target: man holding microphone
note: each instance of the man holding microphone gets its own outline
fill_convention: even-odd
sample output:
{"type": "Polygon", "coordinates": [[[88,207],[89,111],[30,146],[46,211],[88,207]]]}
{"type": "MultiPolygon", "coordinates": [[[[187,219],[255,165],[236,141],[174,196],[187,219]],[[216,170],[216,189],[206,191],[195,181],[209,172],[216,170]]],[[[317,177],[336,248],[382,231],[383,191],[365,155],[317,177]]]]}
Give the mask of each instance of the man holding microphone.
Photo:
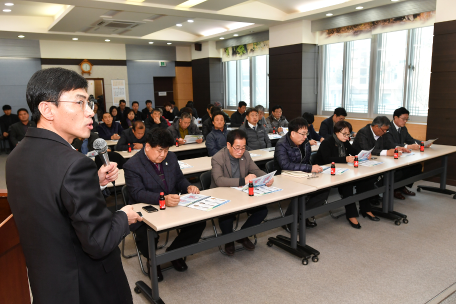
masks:
{"type": "Polygon", "coordinates": [[[118,175],[117,163],[111,163],[107,166],[103,166],[97,171],[95,162],[73,149],[70,143],[76,138],[88,138],[92,129],[93,105],[86,91],[88,82],[76,72],[60,68],[52,68],[38,71],[34,74],[27,85],[27,102],[38,128],[29,128],[24,138],[8,158],[6,166],[6,177],[8,192],[8,200],[16,222],[28,269],[28,274],[34,303],[75,303],[132,303],[131,291],[122,266],[118,245],[123,238],[130,233],[129,225],[143,219],[129,205],[112,214],[107,208],[101,191],[108,183],[116,180],[118,175]]]}

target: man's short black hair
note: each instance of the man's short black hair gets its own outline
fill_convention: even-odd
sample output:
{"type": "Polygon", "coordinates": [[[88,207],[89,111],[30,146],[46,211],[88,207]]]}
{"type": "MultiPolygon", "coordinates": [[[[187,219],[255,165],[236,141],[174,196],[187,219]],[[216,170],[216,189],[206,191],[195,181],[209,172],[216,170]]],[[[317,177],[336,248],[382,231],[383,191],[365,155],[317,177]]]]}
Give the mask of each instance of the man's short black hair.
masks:
{"type": "Polygon", "coordinates": [[[297,132],[301,129],[304,128],[308,128],[308,123],[305,119],[301,117],[298,117],[291,120],[288,125],[288,131],[290,132],[295,131],[293,132],[297,132]]]}
{"type": "Polygon", "coordinates": [[[25,111],[25,112],[29,113],[27,109],[23,108],[21,108],[17,110],[17,114],[18,116],[21,111],[25,111]]]}
{"type": "Polygon", "coordinates": [[[206,108],[208,109],[206,110],[211,110],[214,105],[212,104],[208,104],[206,108]]]}
{"type": "Polygon", "coordinates": [[[211,115],[214,115],[215,112],[220,112],[222,111],[220,107],[217,107],[215,106],[211,108],[211,115]]]}
{"type": "Polygon", "coordinates": [[[313,124],[314,120],[314,114],[308,112],[304,112],[302,116],[308,123],[309,125],[312,124],[313,124]]]}
{"type": "Polygon", "coordinates": [[[126,101],[122,99],[122,100],[119,101],[119,106],[121,103],[125,103],[126,105],[126,101]]]}
{"type": "Polygon", "coordinates": [[[246,112],[246,116],[247,116],[252,112],[256,112],[258,115],[258,110],[254,108],[249,108],[246,112]]]}
{"type": "Polygon", "coordinates": [[[33,74],[27,85],[26,95],[27,103],[32,114],[32,120],[37,123],[40,119],[41,114],[38,108],[39,104],[43,101],[53,101],[57,107],[60,96],[65,92],[68,92],[73,90],[82,89],[86,90],[88,86],[87,80],[76,72],[62,68],[51,68],[46,69],[40,70],[33,74]]]}
{"type": "Polygon", "coordinates": [[[351,134],[352,130],[352,126],[348,121],[342,120],[343,121],[338,121],[334,126],[334,133],[338,133],[342,131],[343,129],[348,128],[348,129],[351,134]]]}
{"type": "Polygon", "coordinates": [[[193,115],[193,112],[191,108],[189,107],[186,107],[182,108],[180,112],[181,114],[185,112],[191,115],[193,115]]]}
{"type": "Polygon", "coordinates": [[[225,123],[226,122],[226,118],[225,117],[221,111],[217,111],[213,113],[210,114],[212,115],[211,120],[213,122],[216,116],[221,115],[224,119],[225,123]]]}
{"type": "Polygon", "coordinates": [[[2,107],[3,111],[10,110],[11,110],[11,106],[9,105],[5,105],[2,107]]]}
{"type": "Polygon", "coordinates": [[[132,107],[134,104],[138,104],[139,107],[139,105],[138,101],[133,101],[132,103],[132,107]]]}
{"type": "Polygon", "coordinates": [[[158,108],[154,108],[153,110],[152,108],[152,113],[150,114],[153,114],[155,112],[160,112],[161,114],[161,112],[158,108]]]}
{"type": "Polygon", "coordinates": [[[409,115],[410,113],[405,107],[401,107],[397,109],[394,112],[393,117],[400,117],[400,116],[405,114],[409,115]]]}
{"type": "Polygon", "coordinates": [[[162,148],[168,148],[174,145],[176,143],[175,142],[170,132],[165,129],[160,128],[156,128],[149,131],[146,135],[146,143],[147,143],[153,148],[157,147],[158,146],[162,148]]]}
{"type": "Polygon", "coordinates": [[[238,104],[239,109],[240,108],[244,106],[248,107],[247,106],[247,105],[244,101],[240,101],[238,104]]]}
{"type": "Polygon", "coordinates": [[[152,101],[151,100],[147,100],[145,101],[146,107],[148,103],[151,103],[152,105],[152,101]]]}
{"type": "Polygon", "coordinates": [[[243,140],[241,139],[246,139],[247,141],[247,136],[245,132],[242,130],[238,129],[230,131],[227,135],[227,142],[233,145],[235,140],[238,139],[243,140]]]}
{"type": "Polygon", "coordinates": [[[145,129],[145,124],[141,121],[134,121],[132,125],[132,128],[135,132],[136,130],[137,129],[145,129]]]}
{"type": "Polygon", "coordinates": [[[186,107],[193,108],[194,104],[193,101],[188,101],[186,105],[186,107]]]}
{"type": "Polygon", "coordinates": [[[170,101],[171,104],[174,105],[175,105],[175,102],[174,101],[170,101]]]}
{"type": "Polygon", "coordinates": [[[347,113],[345,109],[341,107],[336,108],[334,111],[334,115],[335,113],[336,117],[338,116],[342,116],[346,117],[347,115],[347,113]]]}
{"type": "Polygon", "coordinates": [[[277,105],[273,106],[270,110],[272,112],[276,111],[277,109],[281,109],[283,112],[283,108],[279,105],[277,105]]]}

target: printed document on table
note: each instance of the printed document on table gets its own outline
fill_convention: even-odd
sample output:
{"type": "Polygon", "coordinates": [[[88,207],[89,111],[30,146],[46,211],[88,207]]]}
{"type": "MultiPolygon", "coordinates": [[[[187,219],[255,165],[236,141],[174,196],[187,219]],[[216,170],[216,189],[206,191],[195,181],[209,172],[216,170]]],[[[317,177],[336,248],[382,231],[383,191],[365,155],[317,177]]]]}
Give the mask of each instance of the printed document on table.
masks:
{"type": "MultiPolygon", "coordinates": [[[[336,168],[336,172],[335,175],[340,175],[344,173],[350,169],[344,168],[336,168]]],[[[331,170],[327,170],[331,168],[329,167],[327,167],[323,166],[322,169],[323,167],[323,172],[321,173],[326,174],[331,174],[331,170]]]]}
{"type": "Polygon", "coordinates": [[[252,157],[257,157],[261,155],[259,154],[258,154],[250,153],[251,158],[252,157]]]}
{"type": "Polygon", "coordinates": [[[201,200],[187,206],[187,207],[195,209],[204,211],[208,211],[212,210],[217,207],[221,206],[229,202],[230,200],[221,199],[213,197],[208,197],[208,198],[201,200]]]}
{"type": "MultiPolygon", "coordinates": [[[[276,171],[274,171],[270,173],[260,177],[258,177],[252,180],[253,185],[255,188],[258,187],[266,185],[273,177],[275,175],[276,171]]],[[[234,189],[242,191],[249,188],[249,184],[246,184],[246,185],[238,187],[231,187],[234,188],[234,189]]]]}
{"type": "Polygon", "coordinates": [[[268,136],[270,140],[275,139],[280,139],[282,136],[278,134],[268,134],[268,136]]]}
{"type": "Polygon", "coordinates": [[[416,154],[412,152],[413,153],[401,153],[401,156],[399,157],[406,157],[411,156],[416,154]]]}
{"type": "Polygon", "coordinates": [[[275,151],[275,147],[271,147],[267,148],[259,149],[261,150],[269,152],[271,152],[275,151]]]}
{"type": "Polygon", "coordinates": [[[424,146],[427,146],[431,144],[439,138],[435,138],[437,139],[431,139],[424,142],[424,146]]]}
{"type": "MultiPolygon", "coordinates": [[[[254,196],[259,196],[275,192],[281,191],[284,189],[273,187],[261,186],[259,187],[255,187],[254,190],[254,196]]],[[[247,194],[249,193],[249,189],[244,189],[243,192],[247,193],[247,194]]]]}
{"type": "Polygon", "coordinates": [[[203,135],[186,135],[184,139],[186,142],[186,144],[195,143],[196,143],[196,140],[204,138],[203,137],[203,135]]]}
{"type": "Polygon", "coordinates": [[[178,161],[179,166],[181,170],[184,169],[188,168],[192,168],[193,166],[190,165],[181,161],[178,161]]]}
{"type": "Polygon", "coordinates": [[[180,197],[180,201],[178,205],[181,206],[188,206],[199,201],[204,200],[208,198],[210,198],[210,196],[207,196],[199,194],[187,194],[189,195],[184,195],[180,197]]]}
{"type": "Polygon", "coordinates": [[[372,160],[366,160],[362,161],[359,161],[359,166],[371,167],[382,164],[383,162],[376,161],[372,160]]]}
{"type": "Polygon", "coordinates": [[[307,178],[312,176],[312,173],[308,173],[300,171],[295,171],[283,170],[281,174],[287,176],[299,178],[307,178]]]}
{"type": "Polygon", "coordinates": [[[362,151],[358,153],[358,158],[359,162],[361,160],[367,160],[369,155],[370,155],[374,148],[370,149],[372,150],[362,150],[362,151]]]}

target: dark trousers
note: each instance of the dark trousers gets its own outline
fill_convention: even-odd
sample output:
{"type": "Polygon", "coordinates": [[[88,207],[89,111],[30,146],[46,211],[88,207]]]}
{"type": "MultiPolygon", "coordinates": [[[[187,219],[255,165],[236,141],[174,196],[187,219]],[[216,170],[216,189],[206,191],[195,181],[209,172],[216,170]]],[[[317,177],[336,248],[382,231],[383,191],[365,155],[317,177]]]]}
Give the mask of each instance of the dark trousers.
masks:
{"type": "MultiPolygon", "coordinates": [[[[353,195],[353,187],[356,187],[357,194],[375,189],[374,184],[378,179],[377,175],[376,177],[371,177],[350,183],[344,184],[338,187],[338,190],[343,199],[353,195]]],[[[350,203],[352,204],[345,205],[346,215],[347,218],[359,217],[358,211],[355,203],[350,203]]],[[[372,211],[369,197],[359,201],[360,209],[361,213],[371,212],[372,211]]]]}
{"type": "MultiPolygon", "coordinates": [[[[306,210],[309,210],[320,206],[323,205],[329,196],[330,193],[330,189],[324,189],[311,194],[311,195],[307,196],[306,206],[306,210]]],[[[287,209],[285,213],[285,216],[291,215],[291,204],[290,204],[287,209]]]]}
{"type": "MultiPolygon", "coordinates": [[[[265,219],[268,213],[267,207],[263,206],[246,211],[251,214],[247,220],[241,228],[242,229],[248,228],[253,226],[258,225],[265,219]]],[[[223,234],[228,234],[233,232],[233,224],[236,217],[236,213],[231,215],[223,216],[219,218],[219,225],[221,230],[223,234]]]]}
{"type": "MultiPolygon", "coordinates": [[[[395,171],[394,178],[395,182],[401,181],[410,177],[420,174],[422,170],[422,165],[420,164],[414,164],[409,166],[399,169],[395,171]]],[[[410,188],[413,186],[413,183],[410,184],[405,186],[410,188]]]]}
{"type": "MultiPolygon", "coordinates": [[[[170,251],[179,248],[193,244],[198,242],[206,226],[206,222],[202,222],[181,228],[180,232],[171,245],[167,249],[166,251],[170,251]]],[[[148,225],[144,224],[138,227],[134,232],[136,236],[136,244],[139,250],[145,257],[149,258],[148,241],[147,237],[147,233],[148,225]]],[[[155,246],[157,247],[159,236],[155,240],[155,246]]]]}

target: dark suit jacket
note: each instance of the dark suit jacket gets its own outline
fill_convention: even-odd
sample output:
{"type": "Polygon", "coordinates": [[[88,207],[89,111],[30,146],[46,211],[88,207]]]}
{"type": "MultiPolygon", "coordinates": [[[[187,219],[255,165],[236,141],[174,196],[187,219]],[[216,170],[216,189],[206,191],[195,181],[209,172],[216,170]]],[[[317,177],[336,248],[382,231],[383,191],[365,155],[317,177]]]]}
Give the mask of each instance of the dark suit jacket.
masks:
{"type": "MultiPolygon", "coordinates": [[[[339,157],[339,153],[338,148],[336,145],[334,137],[330,136],[324,140],[321,144],[317,153],[316,160],[317,164],[321,166],[322,165],[326,165],[332,162],[339,163],[346,163],[346,157],[339,157]]],[[[349,141],[343,143],[345,148],[345,152],[346,156],[354,156],[360,152],[352,146],[349,141]]]]}
{"type": "Polygon", "coordinates": [[[385,133],[383,136],[379,137],[377,141],[375,139],[373,133],[371,129],[371,124],[369,124],[364,127],[358,131],[354,140],[353,145],[354,148],[359,151],[364,150],[371,150],[373,147],[372,155],[376,155],[379,156],[382,150],[386,150],[391,148],[389,144],[385,138],[385,133]]]}
{"type": "Polygon", "coordinates": [[[97,131],[100,138],[102,138],[106,140],[110,140],[112,135],[116,134],[121,135],[123,131],[123,129],[121,125],[121,123],[113,121],[110,128],[108,128],[106,124],[102,123],[98,125],[97,131]]]}
{"type": "Polygon", "coordinates": [[[147,107],[145,108],[141,111],[142,113],[143,121],[145,121],[149,116],[150,118],[150,116],[152,112],[149,112],[148,108],[147,107]]]}
{"type": "Polygon", "coordinates": [[[120,107],[117,107],[117,118],[118,120],[122,120],[126,118],[128,113],[130,109],[129,107],[125,107],[124,111],[122,112],[124,113],[121,112],[120,107]]]}
{"type": "Polygon", "coordinates": [[[160,117],[160,124],[156,124],[154,120],[153,120],[151,116],[145,120],[145,125],[147,130],[151,130],[155,128],[160,128],[167,129],[168,127],[168,125],[166,121],[163,117],[160,117]]]}
{"type": "MultiPolygon", "coordinates": [[[[97,134],[93,132],[91,132],[88,141],[88,150],[89,152],[94,150],[93,145],[94,141],[98,138],[99,138],[97,134]]],[[[77,151],[82,152],[81,149],[83,141],[78,138],[75,138],[71,144],[77,151]]]]}
{"type": "Polygon", "coordinates": [[[189,181],[184,176],[179,166],[176,155],[172,152],[168,152],[167,156],[162,163],[166,182],[168,188],[167,192],[165,186],[161,179],[153,168],[154,164],[149,160],[145,154],[144,149],[143,148],[128,161],[124,164],[123,168],[128,192],[130,196],[129,204],[144,203],[158,205],[160,192],[164,192],[165,195],[172,194],[187,193],[187,187],[191,185],[189,181]]]}
{"type": "Polygon", "coordinates": [[[333,134],[334,132],[334,123],[332,119],[333,116],[330,116],[330,117],[322,121],[319,131],[319,135],[326,139],[328,136],[333,134]]]}
{"type": "Polygon", "coordinates": [[[9,156],[6,163],[6,179],[8,191],[8,201],[15,218],[28,269],[28,274],[35,304],[44,303],[48,304],[125,303],[132,303],[131,291],[121,263],[119,244],[123,237],[129,234],[128,218],[122,210],[113,214],[108,210],[100,188],[95,162],[73,149],[68,142],[55,133],[41,128],[29,128],[25,137],[9,156]]]}
{"type": "Polygon", "coordinates": [[[130,144],[132,151],[133,149],[133,144],[135,143],[139,143],[144,144],[146,141],[146,132],[144,135],[141,139],[137,139],[133,132],[132,127],[128,129],[123,131],[120,138],[117,143],[116,147],[116,151],[127,151],[128,149],[128,144],[130,144]]]}
{"type": "MultiPolygon", "coordinates": [[[[9,137],[10,142],[13,149],[18,143],[18,142],[22,140],[26,134],[24,130],[24,125],[20,121],[10,126],[9,137]]],[[[31,127],[36,127],[36,123],[32,121],[29,121],[28,125],[29,129],[31,127]]]]}
{"type": "Polygon", "coordinates": [[[245,112],[242,114],[240,114],[238,110],[231,115],[231,123],[230,127],[240,127],[243,123],[246,116],[246,112],[245,112]]]}
{"type": "Polygon", "coordinates": [[[211,118],[207,119],[208,120],[203,121],[202,126],[202,133],[205,139],[207,137],[210,132],[211,132],[213,128],[213,124],[212,123],[211,118]]]}
{"type": "Polygon", "coordinates": [[[19,122],[19,119],[17,115],[15,114],[11,114],[8,116],[5,114],[0,117],[0,122],[1,132],[8,132],[11,125],[17,122],[19,122]]]}
{"type": "Polygon", "coordinates": [[[419,144],[422,142],[421,141],[414,139],[409,133],[406,127],[405,126],[401,128],[400,136],[395,126],[394,125],[393,121],[391,121],[391,125],[388,132],[384,135],[390,146],[394,146],[394,147],[398,146],[403,147],[407,144],[407,145],[412,144],[419,144]]]}

